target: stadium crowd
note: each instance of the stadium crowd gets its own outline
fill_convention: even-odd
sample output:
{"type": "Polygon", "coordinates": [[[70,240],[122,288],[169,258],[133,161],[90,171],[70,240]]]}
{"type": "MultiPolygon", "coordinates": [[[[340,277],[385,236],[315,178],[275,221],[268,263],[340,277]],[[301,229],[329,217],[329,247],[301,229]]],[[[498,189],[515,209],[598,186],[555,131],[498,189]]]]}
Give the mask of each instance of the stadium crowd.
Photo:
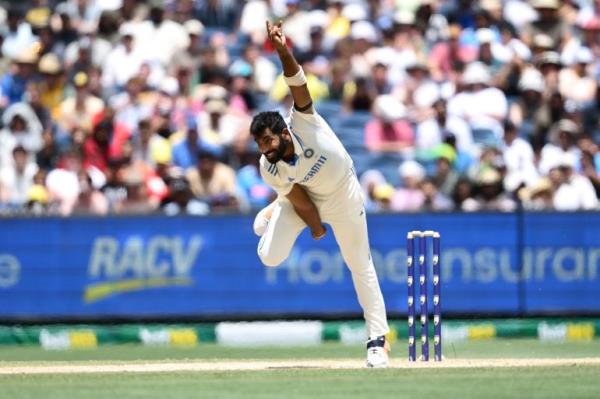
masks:
{"type": "Polygon", "coordinates": [[[140,214],[160,212],[168,215],[255,211],[270,202],[274,195],[261,179],[257,169],[258,151],[248,132],[252,116],[260,110],[277,109],[286,115],[292,103],[276,56],[266,39],[265,20],[282,20],[287,39],[304,70],[318,111],[328,120],[352,156],[371,212],[463,211],[532,209],[569,211],[598,209],[600,158],[600,101],[600,0],[252,0],[244,1],[222,0],[39,0],[27,2],[8,2],[0,11],[0,214],[140,214]]]}

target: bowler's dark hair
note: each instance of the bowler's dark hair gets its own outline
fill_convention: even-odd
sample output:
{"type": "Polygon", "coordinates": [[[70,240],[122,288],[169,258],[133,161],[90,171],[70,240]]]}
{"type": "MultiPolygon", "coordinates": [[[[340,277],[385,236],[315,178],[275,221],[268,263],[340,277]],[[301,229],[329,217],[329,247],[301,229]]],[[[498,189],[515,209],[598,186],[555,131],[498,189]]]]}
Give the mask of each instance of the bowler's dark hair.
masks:
{"type": "Polygon", "coordinates": [[[255,138],[260,136],[264,132],[267,127],[275,134],[279,135],[287,126],[287,125],[283,117],[278,112],[272,111],[262,112],[256,115],[253,119],[250,128],[250,132],[255,138]]]}

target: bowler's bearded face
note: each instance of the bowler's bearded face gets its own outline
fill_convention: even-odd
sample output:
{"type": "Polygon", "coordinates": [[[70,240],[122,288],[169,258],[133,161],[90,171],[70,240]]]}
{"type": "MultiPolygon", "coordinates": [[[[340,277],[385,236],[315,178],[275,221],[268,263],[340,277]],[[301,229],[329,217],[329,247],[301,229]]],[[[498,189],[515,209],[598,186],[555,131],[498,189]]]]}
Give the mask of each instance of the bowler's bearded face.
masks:
{"type": "Polygon", "coordinates": [[[274,134],[271,130],[267,128],[256,140],[259,147],[259,151],[263,154],[270,163],[276,163],[282,159],[286,152],[287,146],[286,142],[283,137],[285,131],[280,134],[274,134]]]}

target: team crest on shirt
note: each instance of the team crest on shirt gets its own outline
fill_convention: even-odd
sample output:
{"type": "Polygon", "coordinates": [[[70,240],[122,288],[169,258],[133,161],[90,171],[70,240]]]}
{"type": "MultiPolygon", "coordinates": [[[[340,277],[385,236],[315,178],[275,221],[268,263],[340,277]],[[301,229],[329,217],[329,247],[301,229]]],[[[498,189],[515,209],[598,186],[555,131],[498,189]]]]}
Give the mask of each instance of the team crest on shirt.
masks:
{"type": "Polygon", "coordinates": [[[304,150],[304,153],[303,153],[306,158],[311,158],[314,154],[314,150],[310,148],[308,148],[304,150]]]}

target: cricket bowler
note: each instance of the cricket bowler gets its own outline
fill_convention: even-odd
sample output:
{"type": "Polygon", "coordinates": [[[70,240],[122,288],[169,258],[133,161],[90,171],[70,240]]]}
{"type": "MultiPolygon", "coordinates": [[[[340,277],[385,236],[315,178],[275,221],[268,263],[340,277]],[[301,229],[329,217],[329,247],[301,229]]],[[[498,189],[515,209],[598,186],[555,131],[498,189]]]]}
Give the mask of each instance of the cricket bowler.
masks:
{"type": "Polygon", "coordinates": [[[286,44],[281,24],[266,23],[268,36],[280,59],[285,80],[290,89],[294,102],[289,120],[285,120],[278,112],[262,112],[256,115],[251,124],[250,131],[261,152],[260,173],[265,182],[277,192],[279,198],[258,214],[254,224],[254,230],[260,237],[257,253],[265,266],[277,266],[287,258],[298,236],[306,226],[310,229],[313,239],[318,240],[327,234],[325,223],[331,226],[342,255],[351,272],[358,299],[363,311],[367,329],[367,367],[387,367],[389,347],[384,335],[389,332],[384,301],[370,253],[363,194],[353,167],[353,161],[329,125],[314,109],[304,73],[286,44]]]}

